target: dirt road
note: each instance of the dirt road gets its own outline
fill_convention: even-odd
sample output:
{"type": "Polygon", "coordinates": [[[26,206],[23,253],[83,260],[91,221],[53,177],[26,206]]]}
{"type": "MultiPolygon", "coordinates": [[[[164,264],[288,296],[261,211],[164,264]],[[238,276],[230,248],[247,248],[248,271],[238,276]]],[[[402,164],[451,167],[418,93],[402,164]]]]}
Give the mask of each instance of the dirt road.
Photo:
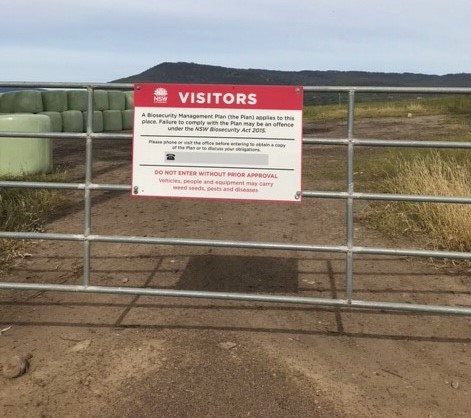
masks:
{"type": "MultiPolygon", "coordinates": [[[[0,330],[11,327],[0,334],[0,363],[5,363],[10,356],[32,354],[30,371],[16,379],[0,378],[0,416],[8,418],[27,417],[437,417],[467,417],[471,415],[471,318],[330,309],[303,306],[124,296],[27,292],[0,292],[0,330]]],[[[236,291],[328,297],[343,297],[345,261],[342,255],[296,252],[109,244],[92,245],[92,284],[225,291],[236,291]]],[[[94,193],[93,232],[99,234],[145,235],[326,244],[344,244],[345,202],[323,199],[305,200],[301,206],[244,203],[171,201],[147,199],[131,199],[124,193],[94,193]]],[[[356,299],[443,304],[471,306],[469,274],[441,271],[414,259],[360,256],[354,262],[356,299]]],[[[2,281],[81,283],[82,247],[75,243],[44,241],[31,244],[28,253],[2,281]]],[[[129,143],[107,141],[95,144],[94,182],[129,183],[129,143]]],[[[75,201],[46,227],[49,232],[82,232],[83,212],[82,193],[70,192],[75,201]]],[[[334,147],[312,148],[304,153],[305,166],[320,173],[326,165],[343,164],[344,150],[334,147]]],[[[67,165],[73,178],[83,174],[83,147],[74,143],[56,141],[55,160],[67,165]]],[[[362,245],[387,246],[412,246],[408,241],[391,242],[357,222],[354,239],[362,245]]],[[[343,180],[309,175],[305,170],[304,188],[344,190],[343,180]]],[[[342,125],[321,126],[318,134],[336,136],[342,125]]],[[[355,214],[360,214],[363,206],[355,205],[355,214]]],[[[430,123],[424,118],[422,133],[430,123]]]]}

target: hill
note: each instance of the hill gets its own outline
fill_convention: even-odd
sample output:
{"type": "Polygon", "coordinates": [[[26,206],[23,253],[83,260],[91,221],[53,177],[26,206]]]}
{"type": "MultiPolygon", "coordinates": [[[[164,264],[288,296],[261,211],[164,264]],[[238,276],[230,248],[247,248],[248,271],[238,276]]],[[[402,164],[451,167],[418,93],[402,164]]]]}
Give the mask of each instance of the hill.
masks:
{"type": "Polygon", "coordinates": [[[113,81],[116,82],[161,82],[184,83],[199,83],[216,84],[220,83],[237,84],[284,85],[316,85],[323,86],[327,85],[338,86],[403,86],[426,87],[471,87],[471,74],[467,73],[441,75],[432,75],[412,73],[392,73],[349,71],[283,71],[256,69],[240,69],[181,62],[175,63],[166,62],[153,67],[141,73],[113,81]]]}
{"type": "MultiPolygon", "coordinates": [[[[314,71],[310,70],[298,71],[282,71],[258,69],[242,69],[182,62],[172,63],[166,62],[155,66],[141,73],[112,81],[125,83],[144,82],[222,84],[286,85],[323,86],[380,86],[403,87],[471,87],[471,74],[467,73],[441,75],[432,75],[412,73],[393,73],[350,71],[314,71]]],[[[340,97],[336,94],[312,94],[307,98],[309,102],[326,103],[338,101],[340,97]]],[[[370,100],[380,97],[377,95],[363,95],[363,100],[370,100]]]]}

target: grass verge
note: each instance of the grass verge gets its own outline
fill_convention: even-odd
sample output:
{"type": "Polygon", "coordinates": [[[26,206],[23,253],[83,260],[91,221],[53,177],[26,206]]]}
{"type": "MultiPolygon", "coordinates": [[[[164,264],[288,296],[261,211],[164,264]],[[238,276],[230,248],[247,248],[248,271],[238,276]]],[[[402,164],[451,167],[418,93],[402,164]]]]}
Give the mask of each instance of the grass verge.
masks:
{"type": "MultiPolygon", "coordinates": [[[[61,192],[57,190],[21,188],[3,188],[0,194],[0,230],[12,232],[34,232],[41,231],[47,221],[53,213],[67,204],[67,200],[61,192]]],[[[13,260],[17,257],[24,255],[26,244],[24,240],[18,240],[0,239],[0,271],[4,271],[11,266],[13,260]]],[[[14,181],[57,182],[66,181],[67,173],[63,171],[56,171],[55,173],[44,175],[27,176],[19,178],[15,177],[2,178],[2,180],[14,181]]]]}
{"type": "MultiPolygon", "coordinates": [[[[471,205],[460,204],[426,203],[402,202],[379,202],[370,206],[367,212],[369,223],[377,229],[390,236],[406,235],[415,237],[418,235],[425,239],[429,247],[440,250],[461,251],[471,251],[471,205]]],[[[394,162],[395,172],[383,181],[382,188],[389,193],[443,196],[466,197],[471,196],[471,163],[464,153],[460,153],[453,156],[446,156],[436,150],[415,158],[401,157],[394,162]]]]}
{"type": "MultiPolygon", "coordinates": [[[[467,96],[442,96],[444,97],[421,98],[392,101],[355,103],[355,117],[360,119],[365,118],[405,117],[409,114],[417,116],[445,114],[456,115],[467,115],[471,114],[471,97],[467,96]]],[[[347,105],[327,105],[319,106],[311,105],[304,108],[304,120],[308,122],[314,122],[347,119],[347,105]]]]}
{"type": "MultiPolygon", "coordinates": [[[[425,149],[360,149],[355,153],[355,183],[357,191],[422,195],[471,197],[471,163],[469,151],[459,150],[433,151],[425,149]]],[[[427,248],[443,250],[471,252],[471,205],[430,203],[396,202],[377,202],[369,206],[366,212],[366,220],[369,225],[389,236],[410,236],[427,248]]],[[[432,131],[427,131],[427,139],[458,141],[471,141],[471,96],[442,96],[386,102],[357,103],[355,107],[355,119],[419,116],[445,115],[445,123],[432,131]]],[[[347,120],[347,106],[330,105],[328,106],[309,106],[305,109],[304,120],[308,122],[323,122],[333,120],[347,120]]],[[[417,138],[421,138],[422,132],[417,131],[417,138]]],[[[414,139],[413,131],[410,139],[414,139]]]]}

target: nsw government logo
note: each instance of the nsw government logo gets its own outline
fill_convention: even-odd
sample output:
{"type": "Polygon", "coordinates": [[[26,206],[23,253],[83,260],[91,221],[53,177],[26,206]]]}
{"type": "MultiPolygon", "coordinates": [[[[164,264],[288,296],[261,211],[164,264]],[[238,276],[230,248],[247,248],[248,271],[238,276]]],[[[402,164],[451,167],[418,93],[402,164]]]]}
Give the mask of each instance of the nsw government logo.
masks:
{"type": "Polygon", "coordinates": [[[166,89],[164,88],[156,88],[154,91],[154,103],[164,104],[167,103],[168,95],[168,93],[166,89]]]}

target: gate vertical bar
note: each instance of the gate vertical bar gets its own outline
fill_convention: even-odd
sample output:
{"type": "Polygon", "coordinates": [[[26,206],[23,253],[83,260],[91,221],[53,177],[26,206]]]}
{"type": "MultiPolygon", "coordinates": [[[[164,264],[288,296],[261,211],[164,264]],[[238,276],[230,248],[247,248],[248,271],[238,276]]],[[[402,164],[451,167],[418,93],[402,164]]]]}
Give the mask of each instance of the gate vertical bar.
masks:
{"type": "Polygon", "coordinates": [[[347,243],[346,266],[346,296],[348,303],[352,303],[353,285],[353,237],[354,233],[353,220],[354,168],[354,147],[353,138],[354,118],[355,96],[354,90],[349,90],[348,113],[348,120],[347,125],[348,133],[347,165],[347,186],[348,196],[346,204],[346,225],[347,243]]]}
{"type": "Polygon", "coordinates": [[[89,286],[90,282],[90,243],[89,236],[91,232],[91,188],[90,188],[92,181],[92,137],[93,113],[94,115],[93,106],[93,95],[94,91],[92,86],[87,86],[87,107],[86,130],[86,143],[85,180],[84,199],[85,203],[84,212],[84,241],[83,245],[84,253],[83,276],[83,286],[89,286]]]}

